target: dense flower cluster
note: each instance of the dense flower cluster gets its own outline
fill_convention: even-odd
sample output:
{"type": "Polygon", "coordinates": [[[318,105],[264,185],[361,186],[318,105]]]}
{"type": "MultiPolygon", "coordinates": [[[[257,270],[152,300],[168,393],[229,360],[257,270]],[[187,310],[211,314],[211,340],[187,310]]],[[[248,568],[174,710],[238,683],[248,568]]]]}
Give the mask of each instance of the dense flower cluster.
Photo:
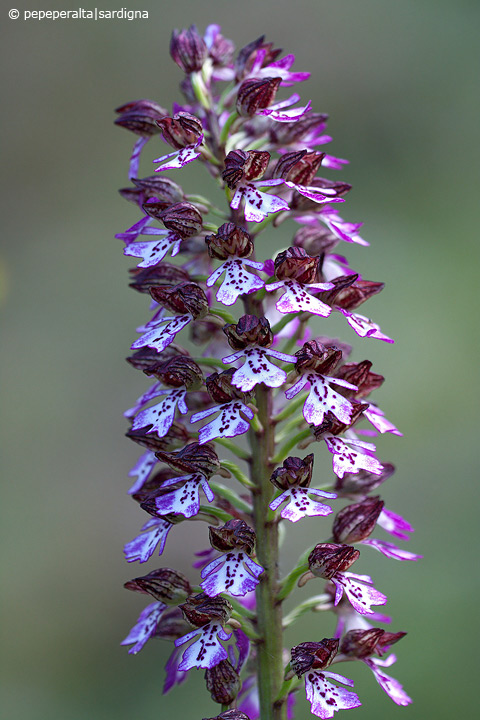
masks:
{"type": "Polygon", "coordinates": [[[144,449],[129,475],[135,479],[129,492],[149,517],[139,535],[125,545],[126,561],[144,563],[182,533],[175,526],[192,517],[209,523],[209,549],[196,554],[197,585],[177,570],[161,567],[126,583],[125,588],[153,596],[123,643],[135,654],[154,636],[172,642],[172,653],[166,668],[165,692],[183,681],[192,668],[202,668],[213,700],[222,706],[217,720],[291,719],[302,677],[312,713],[322,719],[361,704],[349,678],[326,669],[331,665],[359,659],[370,668],[382,689],[400,706],[411,702],[399,683],[384,672],[397,658],[383,654],[404,635],[376,627],[391,620],[373,609],[388,602],[369,576],[349,571],[366,545],[396,560],[415,560],[421,557],[374,536],[377,526],[403,541],[414,528],[386,507],[376,491],[395,469],[377,458],[375,444],[362,438],[384,433],[401,434],[369,396],[384,380],[368,360],[353,361],[349,344],[328,337],[327,318],[337,312],[360,338],[394,342],[357,309],[384,285],[362,278],[336,250],[341,243],[369,244],[359,235],[361,224],[344,220],[339,213],[351,185],[321,176],[318,172],[341,169],[347,161],[325,153],[327,116],[313,111],[296,93],[279,100],[281,91],[307,79],[310,73],[293,71],[294,55],[284,55],[262,36],[237,52],[214,24],[201,36],[195,27],[173,32],[170,53],[185,75],[181,85],[185,100],[170,111],[145,98],[120,106],[116,123],[137,135],[129,166],[130,185],[120,193],[138,208],[134,224],[117,237],[125,242],[124,254],[139,261],[131,273],[131,288],[150,297],[151,318],[139,329],[128,362],[154,380],[125,416],[131,425],[126,435],[144,449]],[[310,516],[316,543],[282,579],[278,575],[278,527],[285,521],[296,522],[310,516]],[[333,636],[321,639],[317,621],[311,621],[312,637],[284,654],[282,630],[308,611],[331,610],[337,618],[333,636]],[[185,194],[178,170],[191,163],[202,164],[227,197],[227,208],[219,208],[206,196],[185,194]],[[289,224],[292,244],[269,259],[257,239],[264,228],[289,224]],[[333,474],[322,487],[315,487],[314,454],[296,455],[314,443],[332,455],[333,474]],[[295,588],[325,580],[324,593],[303,601],[282,619],[282,604],[295,588]],[[140,167],[147,143],[155,147],[155,172],[141,178],[140,167]],[[330,503],[340,498],[349,502],[335,513],[332,525],[319,519],[334,513],[330,503]],[[170,151],[157,150],[162,140],[170,151]]]}

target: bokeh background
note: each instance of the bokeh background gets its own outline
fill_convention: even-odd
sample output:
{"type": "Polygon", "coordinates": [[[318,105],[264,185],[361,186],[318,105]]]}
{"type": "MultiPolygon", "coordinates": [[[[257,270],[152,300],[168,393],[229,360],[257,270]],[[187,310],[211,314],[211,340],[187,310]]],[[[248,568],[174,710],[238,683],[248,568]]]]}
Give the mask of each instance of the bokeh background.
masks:
{"type": "MultiPolygon", "coordinates": [[[[261,34],[297,56],[296,69],[312,71],[312,78],[299,89],[318,111],[329,111],[333,153],[352,161],[341,176],[355,186],[343,210],[350,220],[363,220],[370,249],[346,248],[353,264],[370,279],[386,281],[386,291],[369,303],[369,312],[396,341],[394,346],[358,339],[344,322],[341,335],[355,344],[357,361],[368,356],[388,379],[376,398],[406,437],[380,439],[380,456],[395,463],[399,470],[383,491],[388,507],[406,516],[417,528],[409,548],[426,556],[420,563],[397,563],[365,550],[362,567],[389,596],[394,629],[408,630],[394,672],[415,700],[409,708],[394,707],[364,666],[347,668],[364,703],[355,718],[471,717],[477,704],[478,666],[478,445],[478,203],[478,80],[480,5],[474,0],[361,0],[163,1],[146,0],[128,9],[148,9],[148,21],[10,21],[2,1],[2,174],[3,234],[0,260],[2,316],[3,638],[1,643],[4,717],[18,720],[155,719],[175,716],[193,720],[217,714],[203,685],[202,672],[193,673],[182,689],[162,698],[163,668],[169,647],[153,641],[135,658],[119,645],[144,605],[143,597],[122,590],[122,583],[146,569],[125,564],[121,547],[137,533],[144,515],[127,496],[127,472],[139,453],[124,437],[123,412],[146,386],[144,378],[123,362],[136,327],[145,318],[146,300],[127,289],[127,262],[114,235],[138,219],[134,207],[121,200],[115,189],[125,184],[132,136],[112,125],[113,107],[144,96],[170,107],[182,75],[167,55],[171,28],[218,22],[239,48],[261,34]]],[[[193,522],[170,537],[161,563],[188,571],[192,553],[205,545],[206,526],[193,522]]],[[[295,526],[285,546],[285,570],[305,545],[317,541],[313,520],[295,526]]],[[[305,620],[291,636],[292,644],[331,634],[332,618],[314,616],[305,620]]],[[[45,6],[21,0],[21,9],[75,9],[51,0],[45,6]]],[[[278,247],[290,243],[286,225],[275,239],[278,247]]],[[[311,717],[305,699],[298,702],[298,718],[311,717]]],[[[147,150],[152,158],[166,151],[159,140],[147,150]]],[[[196,175],[187,175],[187,189],[195,190],[196,175]]],[[[121,5],[103,0],[102,9],[118,9],[121,5]]]]}

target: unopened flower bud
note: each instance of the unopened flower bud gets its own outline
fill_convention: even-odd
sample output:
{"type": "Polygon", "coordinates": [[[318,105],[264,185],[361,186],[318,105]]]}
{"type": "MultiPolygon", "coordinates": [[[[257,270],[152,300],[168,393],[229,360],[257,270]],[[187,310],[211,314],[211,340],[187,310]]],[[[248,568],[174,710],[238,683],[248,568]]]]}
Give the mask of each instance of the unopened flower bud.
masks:
{"type": "Polygon", "coordinates": [[[241,683],[239,675],[232,665],[228,660],[221,660],[218,664],[213,667],[206,670],[205,674],[206,688],[211,694],[213,701],[223,705],[227,705],[234,701],[240,691],[241,683]]]}
{"type": "Polygon", "coordinates": [[[318,113],[310,112],[300,117],[296,122],[282,123],[272,123],[272,127],[270,130],[270,135],[272,140],[275,144],[284,145],[291,143],[300,143],[305,139],[310,139],[312,135],[316,137],[325,129],[329,115],[318,113]]]}
{"type": "Polygon", "coordinates": [[[359,558],[360,552],[351,546],[329,543],[319,543],[315,547],[308,557],[309,568],[313,575],[327,579],[331,579],[338,572],[344,572],[359,558]]]}
{"type": "Polygon", "coordinates": [[[135,430],[131,429],[127,431],[126,436],[152,452],[164,450],[173,450],[180,446],[184,445],[191,438],[187,429],[182,423],[174,421],[167,434],[161,438],[154,432],[149,432],[147,428],[140,428],[135,430]]]}
{"type": "Polygon", "coordinates": [[[117,108],[115,112],[119,113],[119,117],[115,119],[115,124],[124,127],[138,135],[148,137],[159,133],[160,131],[156,121],[168,115],[168,111],[152,101],[143,98],[142,100],[134,101],[117,108]]]}
{"type": "Polygon", "coordinates": [[[198,234],[202,228],[202,217],[199,211],[195,206],[188,202],[180,202],[170,206],[160,214],[159,218],[163,223],[167,229],[172,230],[183,238],[187,238],[198,234]]]}
{"type": "Polygon", "coordinates": [[[372,296],[380,292],[384,287],[384,283],[362,280],[356,280],[353,284],[340,292],[336,297],[335,304],[343,309],[351,311],[357,308],[372,296]]]}
{"type": "Polygon", "coordinates": [[[228,710],[212,718],[205,718],[202,720],[251,720],[245,713],[241,711],[236,709],[231,709],[233,710],[228,710]]]}
{"type": "Polygon", "coordinates": [[[209,526],[209,537],[211,546],[220,552],[225,553],[235,549],[245,551],[249,556],[253,551],[256,537],[254,532],[243,520],[237,519],[232,519],[220,528],[209,526]]]}
{"type": "Polygon", "coordinates": [[[212,319],[197,320],[191,324],[191,339],[194,344],[200,345],[220,338],[223,340],[222,326],[222,321],[216,318],[212,319]]]}
{"type": "Polygon", "coordinates": [[[319,257],[310,257],[303,248],[291,247],[284,251],[278,254],[275,260],[275,271],[276,277],[280,280],[292,279],[305,284],[317,282],[319,273],[319,257]]]}
{"type": "Polygon", "coordinates": [[[359,503],[352,504],[339,511],[334,521],[332,533],[335,542],[340,543],[357,543],[369,537],[376,525],[378,518],[384,507],[384,502],[380,500],[379,496],[368,498],[359,503]]]}
{"type": "Polygon", "coordinates": [[[151,288],[150,294],[154,300],[164,307],[174,312],[181,314],[190,313],[194,319],[204,317],[208,312],[209,307],[207,299],[204,292],[200,286],[192,282],[184,282],[174,286],[163,286],[151,288]]]}
{"type": "Polygon", "coordinates": [[[281,77],[259,79],[251,78],[244,81],[241,86],[238,92],[236,104],[237,113],[244,117],[252,117],[259,110],[269,107],[273,102],[281,82],[281,77]]]}
{"type": "Polygon", "coordinates": [[[310,670],[322,670],[329,666],[338,652],[339,640],[334,638],[325,638],[319,642],[303,642],[291,649],[291,666],[296,675],[300,677],[310,670]]]}
{"type": "Polygon", "coordinates": [[[167,359],[163,362],[159,362],[145,370],[145,374],[154,376],[166,386],[175,387],[179,387],[184,386],[190,390],[200,387],[203,381],[203,374],[199,366],[192,358],[187,356],[176,355],[167,359]]]}
{"type": "Polygon", "coordinates": [[[141,348],[137,350],[130,356],[125,359],[134,367],[134,368],[145,371],[157,365],[160,359],[166,360],[173,356],[187,354],[187,351],[182,349],[178,345],[171,343],[161,355],[154,349],[149,347],[141,348]]]}
{"type": "Polygon", "coordinates": [[[154,196],[159,202],[169,205],[181,202],[184,197],[183,189],[176,183],[164,175],[158,174],[157,175],[139,179],[132,180],[136,187],[144,192],[147,198],[154,196]]]}
{"type": "Polygon", "coordinates": [[[281,178],[299,185],[304,185],[309,186],[312,182],[326,154],[321,152],[303,150],[284,154],[278,161],[273,172],[273,178],[281,178]]]}
{"type": "Polygon", "coordinates": [[[185,601],[191,592],[191,586],[187,578],[181,572],[167,568],[163,568],[152,571],[147,575],[130,580],[124,584],[125,588],[133,591],[151,595],[155,599],[166,604],[177,605],[185,601]]]}
{"type": "Polygon", "coordinates": [[[286,490],[293,486],[302,487],[309,487],[311,481],[313,469],[314,456],[313,452],[302,459],[297,457],[289,457],[284,460],[283,465],[274,471],[270,479],[273,484],[278,488],[282,490],[286,490]]]}
{"type": "Polygon", "coordinates": [[[247,398],[247,394],[239,390],[233,386],[231,380],[235,370],[233,369],[229,369],[218,373],[213,373],[206,378],[206,385],[208,393],[213,400],[218,403],[226,403],[236,399],[240,399],[244,402],[247,398]]]}
{"type": "Polygon", "coordinates": [[[169,641],[174,641],[186,634],[190,631],[190,627],[184,618],[181,610],[177,607],[173,607],[166,609],[162,615],[162,621],[157,627],[154,636],[169,641]]]}
{"type": "Polygon", "coordinates": [[[367,359],[359,363],[349,363],[340,367],[336,374],[340,378],[349,382],[357,386],[358,391],[348,391],[343,394],[347,397],[354,395],[358,398],[362,398],[366,397],[374,390],[379,388],[385,380],[384,376],[371,372],[372,362],[367,359]]]}
{"type": "MultiPolygon", "coordinates": [[[[338,435],[343,433],[349,428],[353,427],[360,418],[363,412],[368,409],[369,405],[368,403],[361,403],[355,400],[351,400],[350,403],[352,407],[350,419],[349,423],[343,423],[329,411],[325,414],[324,419],[320,425],[314,428],[313,433],[316,440],[322,440],[325,433],[329,433],[333,435],[338,435]]],[[[343,387],[338,392],[343,395],[348,394],[343,392],[343,387]]]]}
{"type": "Polygon", "coordinates": [[[259,345],[263,347],[270,347],[273,341],[273,335],[268,320],[264,317],[259,317],[252,315],[243,315],[236,324],[228,324],[224,326],[223,331],[227,337],[230,346],[235,350],[243,349],[253,344],[259,345]]]}
{"type": "Polygon", "coordinates": [[[331,232],[328,228],[321,226],[310,226],[306,225],[299,228],[295,234],[292,244],[296,247],[301,247],[311,256],[319,256],[325,253],[330,253],[339,242],[339,238],[331,232]]]}
{"type": "Polygon", "coordinates": [[[170,46],[170,54],[175,63],[185,72],[189,73],[201,70],[204,62],[208,54],[208,50],[202,37],[199,34],[194,24],[188,29],[174,30],[171,37],[170,46]]]}
{"type": "Polygon", "coordinates": [[[381,628],[371,628],[366,630],[359,629],[348,631],[342,639],[340,650],[344,655],[358,659],[363,659],[373,654],[380,638],[384,632],[381,628]]]}
{"type": "Polygon", "coordinates": [[[232,256],[244,258],[248,257],[252,254],[254,247],[253,241],[248,233],[242,228],[230,222],[228,222],[219,227],[216,234],[208,235],[205,238],[209,256],[221,260],[225,260],[232,256]]]}
{"type": "Polygon", "coordinates": [[[162,469],[154,473],[147,478],[140,489],[133,493],[132,497],[137,503],[141,504],[145,502],[155,493],[160,489],[167,480],[171,479],[172,475],[170,468],[162,468],[162,469]]]}
{"type": "Polygon", "coordinates": [[[193,625],[200,627],[210,622],[215,621],[225,624],[230,618],[232,611],[232,606],[228,600],[220,596],[210,597],[204,593],[190,596],[180,607],[186,619],[193,625]]]}
{"type": "Polygon", "coordinates": [[[203,129],[201,121],[195,116],[185,112],[180,112],[171,117],[166,117],[156,122],[162,133],[163,140],[174,148],[178,150],[190,145],[194,145],[200,138],[203,134],[203,129]]]}
{"type": "Polygon", "coordinates": [[[195,442],[187,445],[179,451],[172,453],[161,451],[157,452],[157,458],[163,462],[167,463],[169,467],[183,474],[189,474],[199,472],[203,475],[208,478],[217,473],[220,468],[220,462],[216,453],[212,445],[208,444],[199,445],[199,443],[195,442]]]}
{"type": "Polygon", "coordinates": [[[312,340],[307,342],[294,354],[297,358],[295,365],[295,369],[298,373],[313,372],[324,375],[330,375],[342,359],[342,351],[335,347],[325,347],[322,343],[317,340],[312,340]]]}
{"type": "Polygon", "coordinates": [[[175,285],[190,279],[189,273],[179,266],[176,266],[166,262],[162,262],[156,266],[144,268],[135,268],[130,271],[132,281],[129,286],[141,293],[149,293],[152,288],[163,285],[175,285]]]}
{"type": "Polygon", "coordinates": [[[335,278],[330,281],[333,285],[331,289],[322,294],[322,301],[331,306],[336,305],[337,298],[344,290],[354,284],[358,277],[357,273],[349,275],[342,275],[335,278]]]}
{"type": "Polygon", "coordinates": [[[225,169],[221,174],[230,189],[235,189],[240,182],[246,182],[255,180],[263,176],[267,168],[270,158],[270,153],[266,151],[248,150],[250,151],[238,150],[233,150],[225,157],[225,169]]]}
{"type": "Polygon", "coordinates": [[[261,49],[263,59],[262,68],[272,63],[282,51],[279,49],[273,49],[273,43],[264,43],[265,36],[261,35],[257,40],[251,42],[240,50],[235,65],[235,75],[237,81],[244,77],[253,66],[257,58],[258,52],[261,49]]]}
{"type": "Polygon", "coordinates": [[[386,463],[382,463],[383,470],[380,475],[374,474],[361,469],[357,474],[347,473],[344,474],[343,478],[337,478],[334,490],[341,496],[346,497],[361,495],[365,495],[379,487],[384,482],[395,472],[395,468],[392,464],[386,463]]]}
{"type": "MultiPolygon", "coordinates": [[[[314,177],[309,186],[321,193],[323,188],[334,192],[329,193],[328,197],[342,197],[351,190],[351,185],[347,183],[330,181],[324,178],[314,177]]],[[[306,212],[318,210],[318,203],[303,195],[294,191],[290,206],[292,210],[306,212]]]]}

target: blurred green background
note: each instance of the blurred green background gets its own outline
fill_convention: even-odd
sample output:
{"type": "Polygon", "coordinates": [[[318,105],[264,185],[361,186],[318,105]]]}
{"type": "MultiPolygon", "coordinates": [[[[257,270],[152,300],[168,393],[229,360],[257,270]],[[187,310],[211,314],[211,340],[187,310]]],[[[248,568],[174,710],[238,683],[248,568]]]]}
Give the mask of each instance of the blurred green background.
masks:
{"type": "MultiPolygon", "coordinates": [[[[352,717],[367,718],[472,716],[477,705],[478,559],[476,528],[478,524],[477,326],[478,209],[474,187],[478,177],[478,80],[480,5],[474,0],[340,0],[164,2],[145,1],[129,8],[149,10],[149,20],[27,22],[7,19],[8,5],[2,3],[2,168],[3,240],[0,258],[2,316],[3,614],[3,717],[19,720],[154,719],[176,716],[193,720],[217,714],[198,671],[182,689],[162,698],[163,668],[169,647],[153,641],[135,658],[119,645],[146,602],[121,588],[123,582],[146,568],[125,564],[121,546],[138,532],[144,515],[127,496],[127,472],[139,453],[124,437],[123,411],[147,385],[124,361],[136,326],[146,318],[146,300],[127,289],[127,262],[113,236],[139,218],[135,208],[121,200],[115,189],[124,185],[133,136],[113,126],[113,107],[146,96],[169,108],[177,98],[181,73],[168,56],[171,28],[217,22],[239,48],[261,34],[297,57],[296,68],[313,74],[300,88],[304,101],[311,97],[315,111],[330,112],[331,152],[352,162],[340,176],[355,186],[343,210],[348,220],[363,220],[370,249],[342,248],[368,279],[386,281],[386,291],[369,303],[369,313],[396,342],[394,346],[360,339],[342,322],[342,338],[355,342],[355,359],[370,358],[388,381],[375,398],[405,433],[404,439],[381,438],[379,455],[397,464],[397,473],[383,491],[388,507],[404,515],[418,528],[408,549],[425,554],[421,563],[396,563],[366,550],[359,570],[371,572],[379,588],[388,594],[394,629],[410,632],[398,648],[399,661],[393,671],[415,701],[409,708],[397,708],[381,691],[365,666],[345,668],[365,704],[352,717]]],[[[163,564],[188,570],[193,550],[206,546],[206,526],[193,522],[170,537],[162,563],[151,561],[146,571],[163,564]]],[[[293,528],[285,547],[285,570],[304,546],[317,541],[313,519],[293,528]]],[[[291,633],[291,644],[331,634],[332,618],[314,616],[291,633]]],[[[44,6],[31,2],[18,9],[71,8],[51,1],[44,6]]],[[[168,150],[155,140],[145,154],[152,158],[168,150]]],[[[279,247],[290,243],[286,224],[274,239],[279,247]]],[[[298,702],[298,718],[311,717],[305,699],[298,702]]],[[[121,5],[104,1],[101,8],[117,9],[121,5]]]]}

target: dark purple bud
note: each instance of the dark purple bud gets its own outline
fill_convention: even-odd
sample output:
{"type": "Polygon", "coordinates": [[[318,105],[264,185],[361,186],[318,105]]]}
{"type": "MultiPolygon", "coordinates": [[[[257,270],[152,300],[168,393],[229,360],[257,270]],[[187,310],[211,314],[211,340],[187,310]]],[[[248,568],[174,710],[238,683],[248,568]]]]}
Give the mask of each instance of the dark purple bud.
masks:
{"type": "Polygon", "coordinates": [[[223,337],[222,328],[223,328],[222,321],[217,319],[213,320],[197,320],[193,323],[191,323],[191,339],[194,344],[202,345],[217,338],[223,337]]]}
{"type": "Polygon", "coordinates": [[[227,705],[234,701],[240,691],[241,685],[240,677],[232,665],[228,660],[221,660],[216,666],[207,669],[205,673],[206,688],[210,693],[213,701],[223,705],[227,705]]]}
{"type": "Polygon", "coordinates": [[[163,262],[154,267],[142,268],[135,268],[130,271],[132,281],[129,286],[141,293],[149,293],[152,288],[164,285],[175,285],[182,282],[188,281],[190,278],[188,273],[182,267],[163,262]]]}
{"type": "Polygon", "coordinates": [[[203,129],[201,121],[195,116],[185,112],[180,112],[171,117],[167,117],[163,118],[157,122],[162,134],[163,140],[174,148],[178,150],[190,145],[194,145],[200,138],[203,134],[203,129]]]}
{"type": "Polygon", "coordinates": [[[254,531],[242,520],[238,519],[234,519],[228,521],[225,525],[220,528],[209,526],[209,537],[211,546],[219,552],[226,553],[232,550],[241,550],[251,555],[254,549],[256,536],[254,531]]]}
{"type": "Polygon", "coordinates": [[[204,292],[200,286],[192,282],[184,282],[174,286],[160,286],[151,288],[150,293],[154,300],[167,309],[179,314],[191,314],[193,318],[202,318],[208,313],[209,307],[207,299],[204,292]]]}
{"type": "Polygon", "coordinates": [[[325,253],[331,252],[340,241],[328,228],[322,226],[314,227],[306,225],[300,228],[295,234],[293,241],[293,246],[303,248],[310,256],[319,256],[325,253]]]}
{"type": "Polygon", "coordinates": [[[344,289],[349,287],[354,284],[358,277],[357,273],[349,275],[344,275],[336,277],[331,281],[334,287],[322,294],[322,301],[331,306],[335,304],[338,296],[344,289]]]}
{"type": "Polygon", "coordinates": [[[209,49],[209,55],[212,59],[215,66],[230,66],[235,47],[234,44],[231,40],[223,37],[219,31],[215,36],[214,40],[209,49]]]}
{"type": "Polygon", "coordinates": [[[382,463],[383,469],[381,475],[376,475],[363,470],[356,474],[349,473],[345,473],[342,479],[337,478],[334,490],[341,496],[346,497],[354,497],[358,495],[365,495],[379,487],[382,484],[395,472],[395,468],[392,464],[386,463],[382,463]]]}
{"type": "Polygon", "coordinates": [[[136,493],[132,494],[132,498],[138,503],[141,504],[148,500],[148,499],[162,487],[165,481],[171,479],[172,475],[170,468],[163,468],[150,476],[136,493]]]}
{"type": "Polygon", "coordinates": [[[285,280],[292,279],[304,284],[318,282],[319,270],[319,257],[311,257],[301,248],[295,247],[291,247],[284,251],[279,253],[275,259],[275,271],[276,277],[280,280],[285,280]]]}
{"type": "Polygon", "coordinates": [[[156,123],[159,120],[168,115],[168,111],[152,101],[143,99],[125,104],[115,110],[120,116],[115,120],[115,124],[122,126],[140,136],[148,137],[159,133],[160,131],[156,123]]]}
{"type": "Polygon", "coordinates": [[[203,374],[200,368],[197,364],[191,357],[178,355],[175,355],[162,362],[158,362],[144,371],[149,376],[153,375],[165,385],[172,387],[179,387],[184,386],[190,390],[195,389],[200,387],[203,381],[203,374]]]}
{"type": "Polygon", "coordinates": [[[181,423],[174,421],[168,433],[162,439],[154,432],[148,432],[148,427],[135,430],[130,429],[126,434],[127,437],[149,450],[153,452],[164,450],[173,450],[185,444],[190,439],[190,435],[186,427],[181,423]]]}
{"type": "Polygon", "coordinates": [[[133,579],[124,584],[125,588],[133,591],[151,595],[155,599],[166,604],[177,605],[185,601],[192,591],[191,585],[185,575],[175,570],[168,568],[162,568],[153,571],[144,576],[133,579]]]}
{"type": "Polygon", "coordinates": [[[270,347],[273,341],[273,335],[268,320],[264,317],[259,317],[252,315],[243,315],[236,324],[228,324],[224,326],[223,330],[231,347],[235,350],[243,349],[253,344],[265,347],[270,347]]]}
{"type": "Polygon", "coordinates": [[[319,642],[303,642],[291,649],[291,666],[296,675],[300,677],[310,670],[322,670],[329,666],[338,652],[339,640],[334,638],[325,638],[319,642]]]}
{"type": "Polygon", "coordinates": [[[391,645],[397,642],[407,635],[407,633],[402,631],[395,633],[384,631],[382,636],[379,639],[376,648],[376,652],[381,656],[384,652],[388,651],[391,645]]]}
{"type": "Polygon", "coordinates": [[[273,143],[281,145],[286,145],[290,143],[299,143],[304,139],[320,135],[326,127],[328,115],[324,114],[310,112],[302,117],[297,121],[286,123],[272,123],[272,127],[270,130],[270,136],[273,143]]]}
{"type": "Polygon", "coordinates": [[[239,390],[233,386],[231,380],[235,370],[233,369],[229,369],[218,373],[213,373],[205,379],[206,385],[208,393],[214,402],[219,403],[227,403],[233,400],[238,399],[242,400],[243,402],[247,400],[248,395],[239,390]]]}
{"type": "Polygon", "coordinates": [[[140,179],[133,179],[133,183],[144,193],[146,198],[154,197],[160,203],[170,205],[181,202],[184,198],[184,194],[182,188],[164,175],[159,174],[140,179]]]}
{"type": "Polygon", "coordinates": [[[368,537],[373,532],[379,516],[382,511],[384,506],[384,502],[380,500],[379,496],[368,498],[359,503],[352,504],[339,511],[334,521],[332,532],[334,541],[338,543],[355,543],[360,542],[368,537]]]}
{"type": "Polygon", "coordinates": [[[380,292],[384,287],[384,283],[362,280],[357,280],[354,284],[343,290],[336,296],[335,304],[343,309],[351,311],[358,307],[372,296],[380,292]]]}
{"type": "Polygon", "coordinates": [[[221,174],[230,189],[235,189],[240,182],[246,182],[255,180],[263,176],[267,168],[270,158],[270,152],[253,150],[248,151],[238,150],[233,150],[225,157],[225,169],[221,174]]]}
{"type": "Polygon", "coordinates": [[[360,557],[360,552],[351,546],[331,543],[321,543],[316,545],[310,554],[308,560],[310,570],[315,576],[330,579],[336,575],[336,573],[345,571],[360,557]]]}
{"type": "Polygon", "coordinates": [[[273,43],[264,43],[265,36],[261,36],[244,47],[239,51],[235,66],[235,75],[237,81],[244,77],[253,66],[256,59],[258,50],[262,50],[264,55],[262,68],[272,63],[282,51],[279,49],[273,49],[273,43]]]}
{"type": "Polygon", "coordinates": [[[245,258],[250,256],[253,252],[254,246],[253,242],[249,234],[242,228],[230,222],[219,227],[216,234],[208,235],[204,238],[208,251],[210,257],[222,260],[225,260],[232,256],[245,258]]]}
{"type": "Polygon", "coordinates": [[[170,46],[170,54],[175,63],[186,73],[189,73],[201,70],[204,62],[208,54],[207,48],[203,39],[198,33],[194,24],[188,29],[174,30],[171,37],[170,46]]]}
{"type": "Polygon", "coordinates": [[[324,375],[330,375],[342,359],[342,351],[336,347],[326,347],[317,340],[312,340],[304,343],[303,347],[295,353],[297,360],[295,364],[295,370],[299,373],[313,372],[324,375]]]}
{"type": "Polygon", "coordinates": [[[169,467],[183,474],[189,474],[199,472],[208,478],[217,473],[220,468],[220,462],[216,453],[212,445],[208,444],[199,445],[196,441],[187,445],[178,452],[169,452],[159,451],[156,458],[169,465],[169,467]]]}
{"type": "Polygon", "coordinates": [[[342,639],[340,648],[340,652],[347,656],[361,660],[366,658],[373,654],[380,638],[384,634],[384,630],[377,628],[372,628],[365,630],[360,629],[348,631],[342,639]]]}
{"type": "Polygon", "coordinates": [[[190,596],[180,607],[186,619],[193,625],[200,627],[212,621],[220,622],[224,624],[229,620],[233,608],[229,601],[222,597],[218,596],[212,598],[204,593],[190,596]]]}
{"type": "Polygon", "coordinates": [[[283,465],[274,471],[270,479],[273,484],[278,488],[282,490],[286,490],[293,486],[304,487],[309,487],[311,481],[313,469],[314,456],[313,452],[302,459],[297,457],[289,457],[284,460],[283,465]]]}
{"type": "Polygon", "coordinates": [[[162,615],[161,623],[159,623],[153,636],[170,641],[174,641],[188,633],[191,629],[190,625],[186,622],[180,609],[176,607],[166,609],[162,615]]]}
{"type": "Polygon", "coordinates": [[[354,396],[357,398],[365,398],[374,390],[379,388],[385,380],[384,376],[371,372],[372,362],[365,360],[359,363],[349,363],[344,365],[339,368],[336,374],[339,378],[343,379],[357,386],[359,391],[344,391],[342,388],[342,393],[346,397],[354,396]]]}
{"type": "Polygon", "coordinates": [[[178,345],[171,343],[161,355],[154,350],[153,348],[145,347],[135,351],[132,356],[126,358],[127,362],[137,369],[144,371],[157,365],[160,359],[164,360],[177,355],[188,354],[188,351],[181,349],[178,345]]]}
{"type": "Polygon", "coordinates": [[[172,230],[183,238],[187,238],[198,234],[202,228],[202,217],[199,211],[195,206],[188,202],[180,202],[170,206],[160,214],[159,218],[163,223],[167,229],[172,230]]]}
{"type": "MultiPolygon", "coordinates": [[[[343,423],[334,416],[330,411],[326,413],[323,421],[319,426],[315,427],[313,433],[316,439],[319,440],[323,439],[324,433],[330,433],[334,435],[338,435],[345,432],[345,430],[354,426],[361,416],[364,410],[368,409],[369,405],[361,403],[355,400],[350,400],[353,407],[351,414],[351,421],[347,424],[343,423]]],[[[346,395],[343,391],[345,389],[341,388],[337,391],[343,390],[341,394],[346,395]]]]}
{"type": "Polygon", "coordinates": [[[303,150],[301,151],[287,153],[280,158],[273,172],[273,177],[290,181],[296,184],[310,186],[326,154],[321,152],[303,150]]]}
{"type": "Polygon", "coordinates": [[[236,709],[231,709],[233,710],[228,710],[212,718],[205,718],[202,720],[251,720],[245,713],[241,711],[236,709]]]}
{"type": "Polygon", "coordinates": [[[241,86],[238,92],[236,104],[237,113],[244,117],[253,117],[257,111],[269,107],[273,102],[281,82],[281,77],[259,79],[251,78],[244,81],[241,86]]]}

